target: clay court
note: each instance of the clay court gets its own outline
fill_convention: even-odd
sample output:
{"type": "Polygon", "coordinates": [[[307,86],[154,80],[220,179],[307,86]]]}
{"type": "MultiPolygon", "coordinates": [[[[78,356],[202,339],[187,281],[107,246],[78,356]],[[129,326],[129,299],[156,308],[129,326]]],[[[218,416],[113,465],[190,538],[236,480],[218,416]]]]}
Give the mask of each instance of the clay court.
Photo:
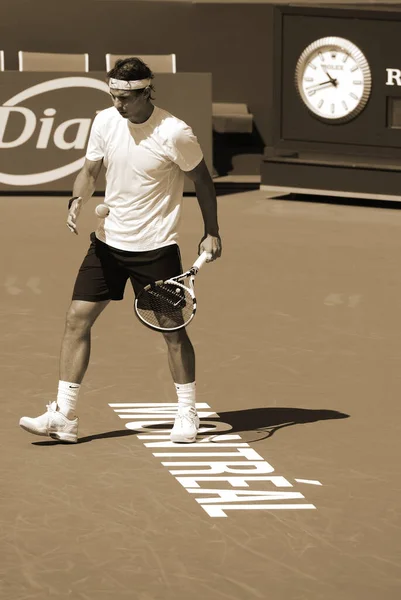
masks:
{"type": "MultiPolygon", "coordinates": [[[[197,398],[202,430],[195,445],[167,444],[175,397],[162,336],[143,327],[132,312],[133,293],[128,283],[123,302],[112,302],[96,323],[92,333],[92,356],[79,401],[79,444],[69,445],[30,435],[17,427],[21,415],[37,415],[56,397],[59,350],[74,279],[96,225],[95,198],[83,209],[77,238],[65,227],[67,197],[1,197],[3,262],[1,311],[2,449],[2,522],[1,597],[5,600],[45,600],[53,598],[80,600],[180,600],[186,598],[216,600],[396,600],[401,588],[399,475],[401,362],[400,319],[400,247],[401,215],[398,204],[367,205],[306,199],[267,199],[262,190],[219,196],[219,214],[223,248],[223,258],[203,268],[196,281],[198,313],[188,330],[197,354],[197,398]],[[211,473],[218,462],[242,462],[229,473],[211,473]]],[[[202,231],[202,221],[195,197],[185,197],[181,241],[184,268],[193,263],[202,231]]]]}

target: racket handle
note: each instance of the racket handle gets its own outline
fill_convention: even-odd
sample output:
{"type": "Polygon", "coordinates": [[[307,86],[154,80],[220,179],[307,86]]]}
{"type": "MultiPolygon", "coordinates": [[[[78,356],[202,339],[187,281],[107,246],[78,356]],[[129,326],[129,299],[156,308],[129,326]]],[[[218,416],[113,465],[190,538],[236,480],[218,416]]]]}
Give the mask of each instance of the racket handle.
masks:
{"type": "Polygon", "coordinates": [[[209,253],[205,251],[198,257],[198,258],[193,265],[193,268],[199,270],[212,255],[209,253]]]}

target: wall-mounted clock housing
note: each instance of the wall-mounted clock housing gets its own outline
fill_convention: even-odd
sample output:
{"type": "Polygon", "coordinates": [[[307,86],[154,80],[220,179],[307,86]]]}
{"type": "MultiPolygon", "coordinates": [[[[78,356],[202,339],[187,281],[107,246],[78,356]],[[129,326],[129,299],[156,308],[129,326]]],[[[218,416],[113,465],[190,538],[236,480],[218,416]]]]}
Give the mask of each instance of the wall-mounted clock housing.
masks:
{"type": "Polygon", "coordinates": [[[307,46],[298,59],[295,72],[295,85],[302,100],[311,113],[322,121],[335,124],[347,122],[356,117],[364,108],[369,100],[372,84],[371,72],[367,59],[363,53],[355,44],[348,40],[340,37],[326,37],[319,39],[307,46]]]}

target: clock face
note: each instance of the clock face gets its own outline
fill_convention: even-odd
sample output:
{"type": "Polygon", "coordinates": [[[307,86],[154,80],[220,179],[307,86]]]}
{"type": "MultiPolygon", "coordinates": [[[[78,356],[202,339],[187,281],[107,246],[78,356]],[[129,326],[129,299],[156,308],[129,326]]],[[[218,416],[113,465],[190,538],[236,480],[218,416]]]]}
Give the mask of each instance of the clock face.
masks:
{"type": "Polygon", "coordinates": [[[352,119],[358,115],[366,105],[370,95],[371,87],[371,75],[369,65],[361,50],[351,42],[342,38],[334,37],[327,37],[316,41],[307,47],[301,55],[297,64],[295,76],[296,87],[304,103],[311,112],[325,122],[336,123],[343,123],[352,119]]]}

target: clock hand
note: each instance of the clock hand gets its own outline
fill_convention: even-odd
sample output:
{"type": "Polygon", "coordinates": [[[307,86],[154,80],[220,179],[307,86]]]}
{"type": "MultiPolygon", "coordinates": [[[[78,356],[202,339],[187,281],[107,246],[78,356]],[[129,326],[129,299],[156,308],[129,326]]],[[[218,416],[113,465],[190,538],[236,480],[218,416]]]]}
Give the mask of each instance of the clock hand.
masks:
{"type": "Polygon", "coordinates": [[[323,89],[323,87],[333,86],[332,85],[334,84],[329,80],[318,84],[307,87],[304,89],[306,90],[323,89]]]}
{"type": "Polygon", "coordinates": [[[329,73],[327,69],[328,68],[323,65],[322,64],[322,68],[327,76],[328,76],[330,80],[335,87],[337,87],[338,83],[338,80],[332,77],[329,73]]]}

